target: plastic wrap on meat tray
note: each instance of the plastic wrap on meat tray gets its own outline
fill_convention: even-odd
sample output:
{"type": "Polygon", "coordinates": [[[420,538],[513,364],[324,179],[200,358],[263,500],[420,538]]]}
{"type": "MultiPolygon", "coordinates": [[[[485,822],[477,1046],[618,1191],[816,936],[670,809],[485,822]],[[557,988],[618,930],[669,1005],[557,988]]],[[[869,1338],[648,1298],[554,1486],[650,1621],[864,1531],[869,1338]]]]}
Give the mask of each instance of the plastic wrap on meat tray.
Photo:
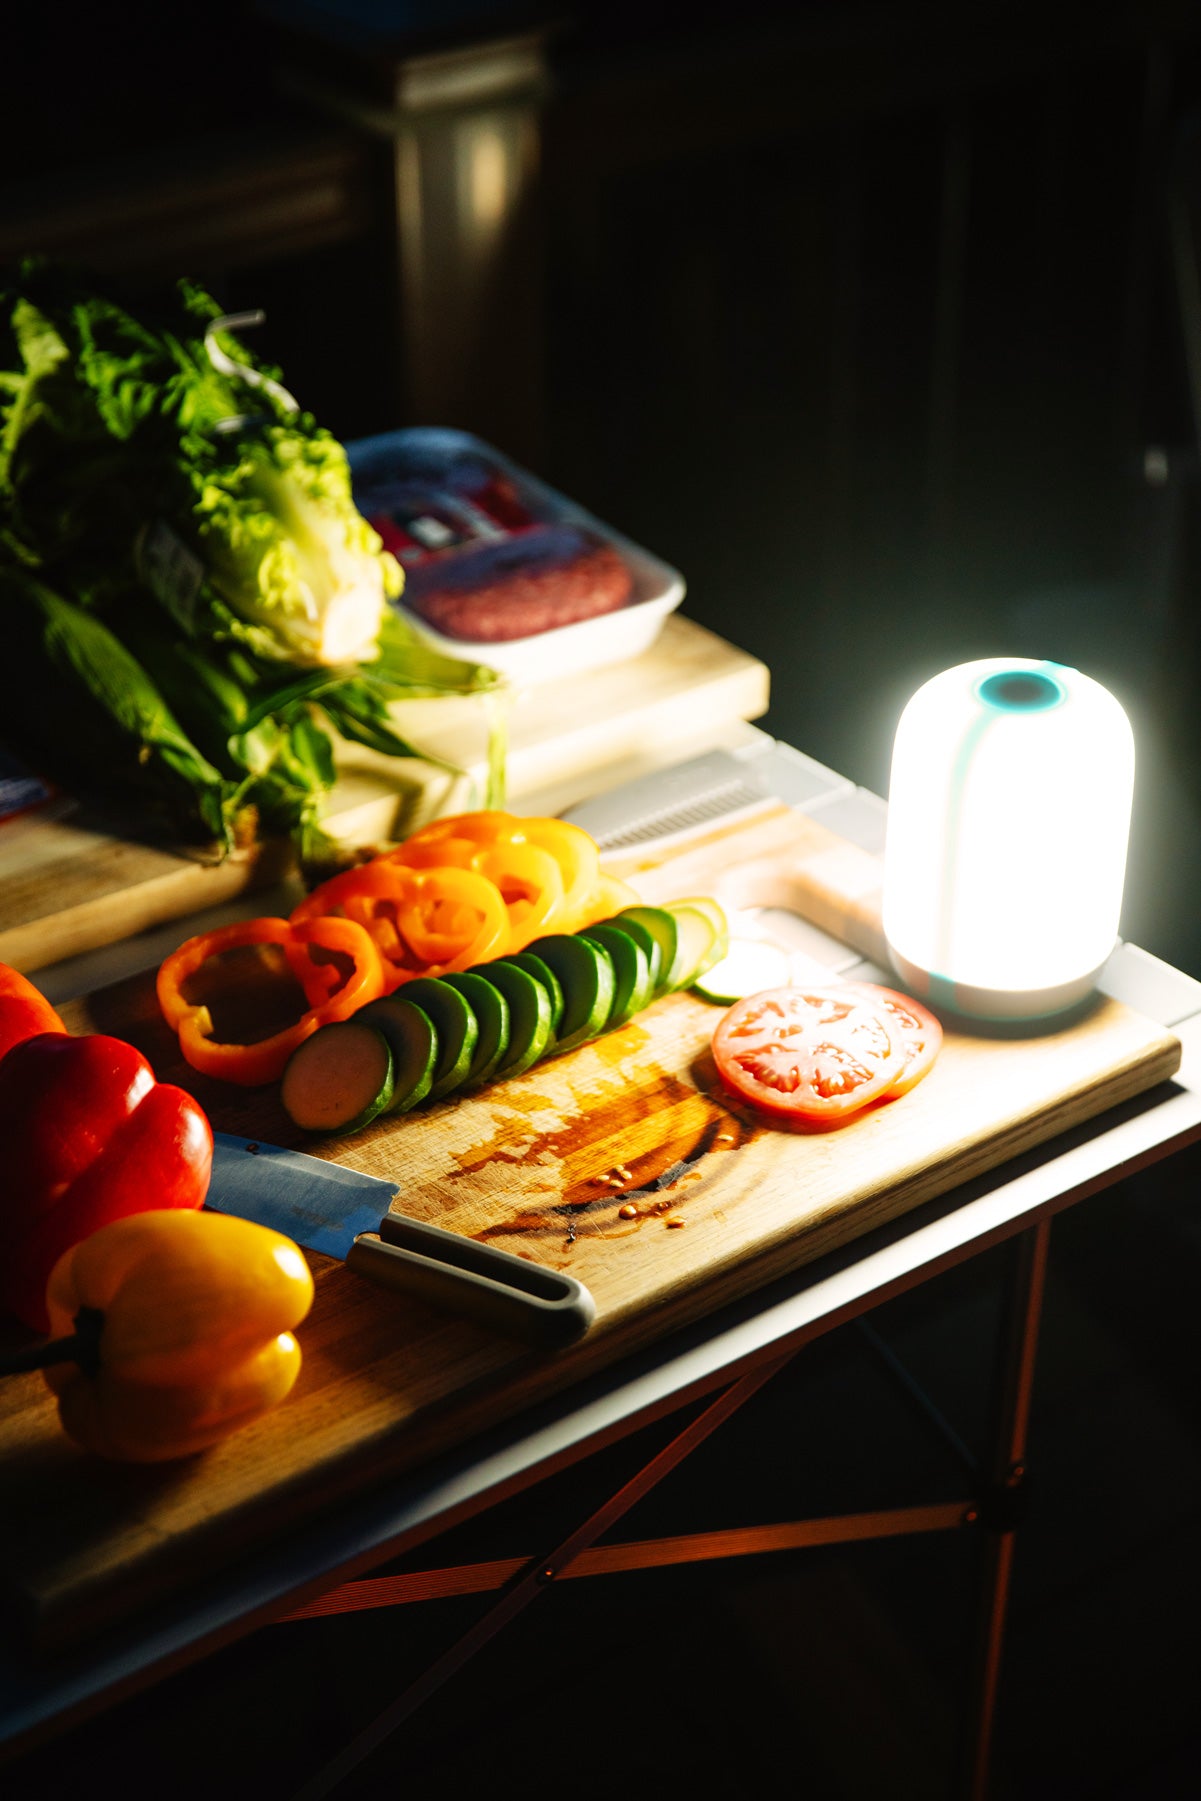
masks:
{"type": "Polygon", "coordinates": [[[415,427],[348,446],[358,504],[406,570],[402,607],[435,643],[462,655],[532,680],[621,660],[645,650],[685,592],[678,573],[607,527],[480,440],[458,431],[415,427]]]}

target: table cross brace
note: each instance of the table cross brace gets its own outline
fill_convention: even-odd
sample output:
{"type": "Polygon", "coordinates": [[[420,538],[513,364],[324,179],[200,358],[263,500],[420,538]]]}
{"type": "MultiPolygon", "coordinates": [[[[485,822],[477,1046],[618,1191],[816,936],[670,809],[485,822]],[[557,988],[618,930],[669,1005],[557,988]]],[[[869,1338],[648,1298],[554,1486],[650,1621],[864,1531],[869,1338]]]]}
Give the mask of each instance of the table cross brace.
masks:
{"type": "Polygon", "coordinates": [[[756,1367],[729,1386],[611,1497],[597,1509],[547,1556],[525,1566],[525,1574],[459,1639],[362,1732],[297,1791],[293,1801],[322,1801],[333,1789],[505,1625],[535,1599],[589,1547],[789,1361],[795,1353],[791,1351],[756,1367]]]}
{"type": "MultiPolygon", "coordinates": [[[[988,1484],[979,1498],[600,1546],[595,1542],[793,1358],[801,1346],[759,1364],[729,1386],[550,1553],[539,1559],[514,1558],[347,1583],[282,1617],[292,1621],[508,1587],[495,1604],[385,1710],[296,1792],[292,1801],[321,1801],[513,1618],[557,1580],[977,1525],[987,1530],[983,1602],[960,1784],[969,1801],[983,1801],[986,1791],[1014,1544],[1026,1471],[1024,1460],[1050,1233],[1049,1217],[1018,1238],[998,1366],[995,1429],[988,1484]]],[[[959,1447],[962,1442],[922,1393],[923,1408],[959,1447]]]]}

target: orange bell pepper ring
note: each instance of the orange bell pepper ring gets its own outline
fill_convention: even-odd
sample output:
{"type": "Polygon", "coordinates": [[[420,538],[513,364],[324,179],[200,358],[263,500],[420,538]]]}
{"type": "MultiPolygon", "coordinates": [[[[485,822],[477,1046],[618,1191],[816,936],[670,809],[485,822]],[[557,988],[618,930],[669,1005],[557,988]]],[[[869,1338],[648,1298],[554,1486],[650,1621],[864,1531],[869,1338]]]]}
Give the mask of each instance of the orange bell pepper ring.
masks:
{"type": "Polygon", "coordinates": [[[510,916],[510,951],[516,951],[547,931],[573,931],[584,923],[583,913],[596,917],[590,906],[599,871],[598,849],[592,839],[578,827],[553,818],[522,817],[498,811],[453,816],[433,822],[387,854],[388,859],[416,868],[450,864],[484,873],[500,887],[510,916]]]}
{"type": "Polygon", "coordinates": [[[242,1086],[262,1086],[278,1079],[296,1047],[325,1024],[344,1019],[386,991],[386,977],[380,954],[369,932],[353,919],[326,916],[297,920],[267,917],[234,923],[185,941],[160,967],[155,988],[165,1021],[178,1033],[181,1051],[191,1068],[242,1086]],[[207,962],[224,951],[255,945],[280,945],[305,994],[308,1009],[286,1027],[256,1041],[244,1042],[215,1038],[210,1007],[187,996],[186,984],[207,962]],[[344,981],[337,963],[314,959],[308,952],[322,950],[350,959],[350,971],[344,981]]]}
{"type": "Polygon", "coordinates": [[[499,842],[520,839],[526,821],[499,809],[447,816],[433,821],[411,835],[388,857],[419,867],[432,867],[450,865],[467,866],[471,858],[479,849],[499,842]]]}
{"type": "Polygon", "coordinates": [[[564,821],[488,810],[436,819],[394,849],[322,883],[291,915],[295,921],[334,913],[357,921],[370,932],[385,961],[390,989],[417,975],[457,971],[521,949],[546,932],[573,932],[617,910],[600,870],[597,846],[585,831],[564,821]]]}
{"type": "Polygon", "coordinates": [[[462,970],[503,953],[508,947],[509,917],[497,885],[475,871],[454,867],[415,869],[401,865],[385,855],[328,880],[302,901],[290,917],[297,923],[328,917],[333,909],[368,932],[383,960],[385,993],[419,975],[462,970]]]}
{"type": "Polygon", "coordinates": [[[391,860],[417,867],[451,863],[480,870],[488,868],[484,858],[501,846],[525,846],[550,855],[559,867],[563,891],[562,906],[552,925],[539,928],[571,932],[601,916],[595,910],[595,894],[600,879],[598,847],[586,831],[561,819],[537,816],[523,817],[499,811],[486,811],[445,817],[419,830],[386,856],[391,860]]]}
{"type": "Polygon", "coordinates": [[[560,866],[564,891],[561,921],[555,929],[564,932],[575,932],[602,916],[596,912],[596,892],[600,883],[599,852],[595,841],[582,829],[565,821],[552,818],[531,818],[522,822],[524,841],[552,855],[560,866]]]}
{"type": "Polygon", "coordinates": [[[290,916],[293,923],[327,917],[351,918],[371,932],[382,907],[386,911],[408,895],[409,885],[404,876],[391,870],[385,858],[380,856],[346,870],[328,879],[310,892],[293,910],[290,916]]]}
{"type": "Polygon", "coordinates": [[[473,868],[496,885],[505,904],[509,922],[509,951],[519,950],[544,933],[560,930],[564,904],[564,882],[559,863],[546,851],[528,843],[499,841],[479,852],[473,868]]]}
{"type": "Polygon", "coordinates": [[[464,969],[503,953],[508,949],[509,921],[504,899],[495,883],[476,871],[442,866],[432,870],[408,870],[409,894],[397,910],[397,926],[417,957],[446,971],[464,969]]]}

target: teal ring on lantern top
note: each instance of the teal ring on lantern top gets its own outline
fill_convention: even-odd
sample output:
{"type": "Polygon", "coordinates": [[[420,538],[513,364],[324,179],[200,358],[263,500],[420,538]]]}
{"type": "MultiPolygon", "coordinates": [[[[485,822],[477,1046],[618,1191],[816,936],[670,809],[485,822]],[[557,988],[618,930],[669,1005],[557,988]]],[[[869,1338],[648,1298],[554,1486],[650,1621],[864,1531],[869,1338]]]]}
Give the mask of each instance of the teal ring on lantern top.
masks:
{"type": "Polygon", "coordinates": [[[1017,669],[996,671],[976,682],[974,691],[978,699],[994,710],[1005,713],[1033,713],[1049,710],[1062,704],[1067,698],[1067,690],[1058,677],[1050,672],[1054,665],[1046,665],[1043,670],[1017,669]]]}

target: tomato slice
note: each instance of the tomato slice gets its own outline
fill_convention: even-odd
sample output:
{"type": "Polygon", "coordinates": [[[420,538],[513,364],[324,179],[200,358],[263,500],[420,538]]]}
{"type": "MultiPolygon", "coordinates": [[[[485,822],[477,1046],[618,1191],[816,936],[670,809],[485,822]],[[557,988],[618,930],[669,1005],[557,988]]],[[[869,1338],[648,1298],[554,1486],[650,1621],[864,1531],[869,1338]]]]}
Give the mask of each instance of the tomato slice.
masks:
{"type": "Polygon", "coordinates": [[[900,1046],[904,1059],[902,1070],[883,1099],[891,1101],[910,1091],[928,1072],[940,1051],[943,1034],[941,1024],[926,1008],[910,997],[878,985],[868,984],[848,984],[864,994],[884,1018],[890,1029],[896,1028],[900,1034],[900,1046]]]}
{"type": "Polygon", "coordinates": [[[905,1067],[899,1032],[861,990],[848,985],[817,988],[794,986],[771,989],[742,999],[725,1014],[714,1033],[713,1050],[720,1079],[731,1092],[779,1122],[800,1125],[837,1125],[889,1092],[905,1067]]]}

